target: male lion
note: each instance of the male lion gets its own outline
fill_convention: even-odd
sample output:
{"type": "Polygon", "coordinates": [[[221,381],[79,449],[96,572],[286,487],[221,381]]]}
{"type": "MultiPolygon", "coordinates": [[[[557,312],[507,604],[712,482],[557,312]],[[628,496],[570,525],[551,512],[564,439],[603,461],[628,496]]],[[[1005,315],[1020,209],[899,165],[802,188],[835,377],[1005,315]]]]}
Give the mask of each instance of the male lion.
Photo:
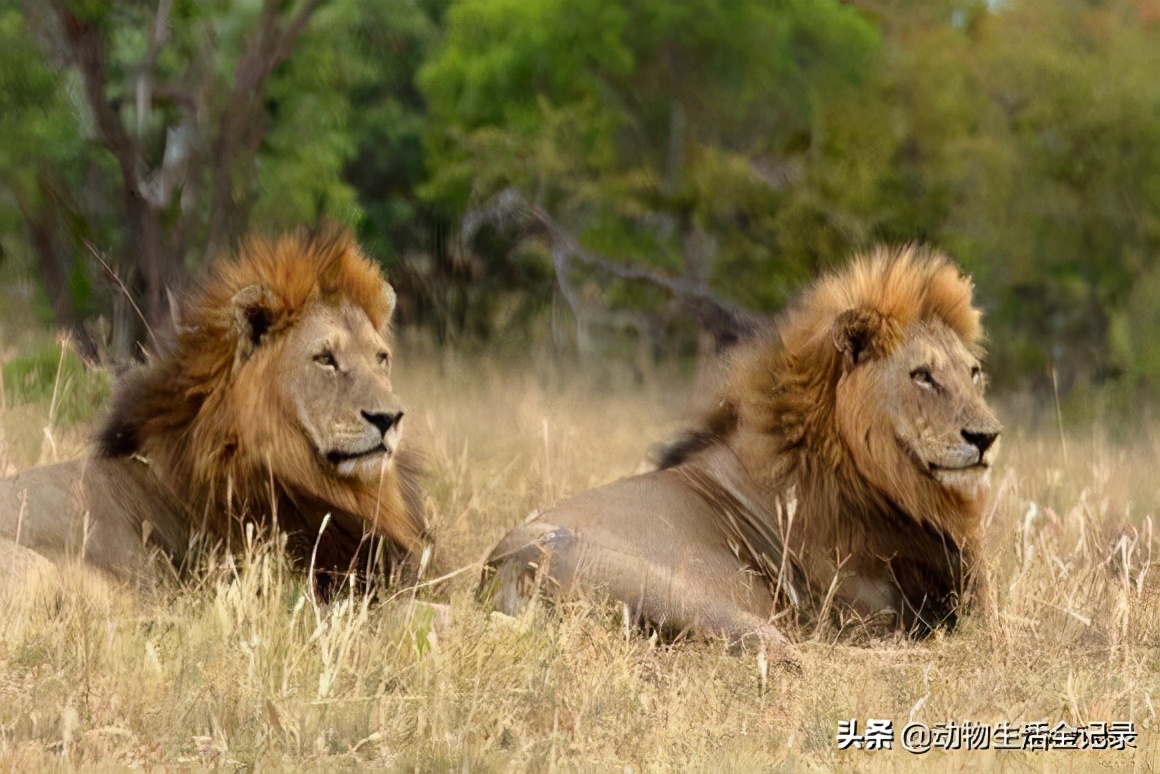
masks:
{"type": "Polygon", "coordinates": [[[79,557],[122,578],[149,581],[146,559],[157,549],[180,568],[195,537],[236,542],[249,524],[281,527],[296,558],[325,570],[345,571],[371,558],[377,538],[384,538],[392,557],[419,548],[424,533],[412,456],[400,446],[403,411],[392,390],[388,323],[396,301],[393,289],[345,231],[325,227],[317,232],[300,231],[275,241],[251,238],[233,261],[219,263],[182,308],[173,341],[149,362],[127,373],[116,386],[110,412],[93,446],[80,459],[28,470],[0,483],[0,535],[55,560],[79,557]]]}
{"type": "Polygon", "coordinates": [[[536,588],[546,583],[553,592],[601,590],[624,603],[635,618],[668,630],[714,632],[734,639],[754,633],[777,642],[784,637],[774,618],[786,608],[797,618],[818,616],[826,609],[922,635],[938,625],[952,625],[978,557],[982,515],[1001,426],[984,401],[980,314],[971,303],[971,284],[946,257],[911,248],[881,249],[820,280],[771,327],[738,349],[716,405],[700,427],[664,452],[658,469],[576,495],[510,532],[491,553],[481,590],[502,610],[513,614],[536,588]]]}

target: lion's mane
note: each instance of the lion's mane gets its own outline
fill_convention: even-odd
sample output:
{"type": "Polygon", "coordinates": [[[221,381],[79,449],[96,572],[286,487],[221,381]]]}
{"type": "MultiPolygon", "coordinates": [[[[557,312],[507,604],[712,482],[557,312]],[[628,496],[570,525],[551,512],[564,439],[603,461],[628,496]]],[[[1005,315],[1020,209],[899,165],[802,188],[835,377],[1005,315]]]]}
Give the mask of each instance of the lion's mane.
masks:
{"type": "Polygon", "coordinates": [[[275,240],[253,237],[244,242],[234,259],[217,263],[207,278],[181,305],[172,337],[145,364],[124,374],[115,390],[109,414],[97,438],[97,454],[109,458],[134,456],[145,461],[191,518],[190,528],[217,538],[232,539],[245,522],[276,523],[305,542],[297,554],[307,554],[318,537],[318,562],[337,566],[357,558],[365,547],[364,533],[387,538],[392,549],[408,553],[422,545],[424,530],[417,486],[418,467],[415,455],[404,444],[382,481],[372,483],[325,474],[316,463],[316,452],[300,429],[272,412],[268,381],[240,364],[261,348],[265,357],[277,358],[282,334],[292,328],[316,301],[337,305],[345,300],[363,310],[377,330],[387,329],[393,295],[376,265],[366,258],[346,230],[325,227],[315,230],[301,230],[275,240]],[[238,294],[256,285],[267,290],[260,303],[238,310],[238,294]],[[333,518],[319,539],[319,530],[327,513],[333,518]]]}
{"type": "MultiPolygon", "coordinates": [[[[873,486],[863,477],[840,434],[836,397],[845,355],[835,343],[835,331],[849,328],[849,339],[865,352],[886,355],[901,343],[911,322],[936,319],[947,325],[973,355],[982,355],[983,339],[980,311],[972,305],[972,283],[943,255],[912,246],[899,249],[880,247],[841,271],[825,276],[754,339],[738,347],[731,358],[727,378],[711,409],[696,428],[660,453],[658,468],[671,468],[691,460],[713,445],[728,444],[763,490],[791,500],[798,517],[789,540],[799,564],[809,566],[811,552],[833,553],[834,546],[855,546],[878,557],[904,556],[925,558],[930,561],[896,563],[892,569],[903,592],[941,589],[948,599],[958,599],[965,589],[961,567],[969,567],[978,549],[981,505],[929,487],[921,491],[923,508],[903,511],[895,498],[873,486]]],[[[824,595],[829,578],[812,577],[814,594],[824,595]]],[[[953,623],[953,602],[932,614],[953,623]]],[[[897,486],[914,487],[915,476],[899,471],[897,486]]],[[[782,546],[771,546],[768,553],[779,555],[782,546]]]]}

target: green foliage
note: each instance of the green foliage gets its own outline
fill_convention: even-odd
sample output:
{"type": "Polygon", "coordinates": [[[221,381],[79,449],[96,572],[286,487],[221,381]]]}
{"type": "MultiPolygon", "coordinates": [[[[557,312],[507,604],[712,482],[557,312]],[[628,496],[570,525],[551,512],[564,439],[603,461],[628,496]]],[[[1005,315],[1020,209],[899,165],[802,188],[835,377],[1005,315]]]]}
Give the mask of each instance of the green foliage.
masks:
{"type": "MultiPolygon", "coordinates": [[[[186,271],[229,246],[246,228],[269,232],[327,216],[351,223],[359,221],[356,191],[342,176],[358,142],[350,127],[352,84],[366,78],[367,58],[349,59],[347,45],[363,25],[360,0],[336,0],[307,15],[308,4],[263,2],[83,3],[55,0],[46,4],[0,3],[0,63],[5,81],[0,103],[5,141],[0,152],[0,215],[25,226],[27,247],[23,252],[40,267],[61,324],[84,336],[82,319],[114,310],[115,288],[82,244],[91,240],[122,277],[153,326],[164,322],[164,285],[183,285],[186,271]],[[63,286],[71,288],[72,304],[59,302],[63,286]]],[[[121,310],[113,325],[128,327],[137,322],[121,310]]]]}
{"type": "Polygon", "coordinates": [[[1133,291],[1155,271],[1160,236],[1160,119],[1160,82],[1154,77],[1160,64],[1160,36],[1155,28],[1142,25],[1131,4],[1109,2],[1082,7],[1026,0],[990,22],[981,41],[980,86],[992,96],[989,134],[1004,145],[1004,163],[993,165],[971,227],[975,253],[987,264],[988,286],[1000,301],[995,322],[1017,328],[1036,342],[1047,362],[1061,365],[1069,378],[1101,379],[1138,371],[1147,348],[1140,337],[1153,341],[1160,333],[1133,291]],[[1113,323],[1127,314],[1136,335],[1113,340],[1113,323]]]}
{"type": "Polygon", "coordinates": [[[413,84],[414,74],[425,59],[436,35],[440,6],[414,0],[385,3],[363,0],[357,3],[358,23],[352,27],[343,58],[352,73],[346,84],[350,106],[346,131],[355,148],[346,163],[343,178],[356,190],[361,217],[359,232],[365,246],[392,268],[400,265],[403,253],[428,247],[427,231],[431,217],[417,197],[416,189],[428,176],[423,141],[427,126],[426,108],[413,84]]]}
{"type": "Polygon", "coordinates": [[[874,29],[850,9],[835,2],[719,3],[690,0],[669,3],[563,0],[535,3],[497,0],[451,6],[443,47],[419,74],[437,129],[432,135],[437,167],[432,192],[484,195],[497,185],[516,184],[546,195],[555,190],[563,198],[592,199],[619,185],[622,196],[649,187],[679,188],[685,165],[694,165],[702,148],[751,154],[780,149],[810,128],[815,100],[853,79],[874,45],[874,29]],[[582,180],[559,179],[562,172],[581,173],[582,180]]]}
{"type": "MultiPolygon", "coordinates": [[[[755,310],[776,311],[812,276],[873,242],[927,241],[955,255],[974,276],[992,333],[992,369],[999,384],[1028,383],[1051,390],[1052,372],[1063,392],[1114,381],[1125,395],[1148,394],[1160,386],[1160,153],[1160,18],[1155,3],[1132,0],[863,0],[735,0],[329,0],[261,88],[252,145],[227,167],[239,226],[276,229],[326,216],[352,224],[400,289],[400,320],[432,325],[444,337],[519,332],[559,296],[578,315],[603,308],[686,341],[691,330],[662,291],[575,265],[560,271],[543,245],[521,241],[501,223],[485,223],[460,240],[461,220],[513,187],[588,249],[609,260],[688,282],[755,310]]],[[[132,233],[122,213],[117,159],[102,140],[76,66],[62,58],[37,3],[0,2],[0,248],[26,265],[54,256],[79,322],[108,310],[110,291],[85,255],[84,240],[113,245],[132,233]]],[[[199,127],[216,123],[265,4],[259,0],[236,2],[174,0],[167,39],[152,69],[157,84],[204,83],[196,108],[199,127]]],[[[142,146],[145,167],[162,165],[184,105],[160,88],[144,115],[136,115],[140,67],[148,55],[156,3],[68,2],[68,8],[106,36],[109,102],[142,146]]],[[[216,174],[210,132],[159,222],[184,264],[197,264],[211,210],[207,193],[216,174]]]]}
{"type": "Polygon", "coordinates": [[[0,111],[0,132],[5,140],[0,145],[0,173],[14,195],[34,197],[34,176],[38,164],[49,164],[59,169],[71,169],[77,166],[81,150],[81,131],[69,94],[70,80],[45,65],[20,11],[9,2],[0,5],[0,97],[3,107],[0,111]]]}
{"type": "MultiPolygon", "coordinates": [[[[442,49],[420,70],[419,83],[430,102],[432,177],[425,195],[461,210],[513,185],[568,226],[586,246],[616,260],[647,265],[700,282],[712,281],[727,295],[767,307],[783,299],[787,278],[807,273],[800,254],[770,256],[770,231],[787,198],[778,175],[797,169],[825,128],[820,124],[828,105],[852,92],[878,44],[875,28],[854,10],[837,2],[738,3],[562,0],[533,3],[495,1],[453,4],[449,10],[442,49]],[[743,275],[763,273],[760,282],[748,283],[743,275]]],[[[657,307],[657,295],[615,285],[603,302],[630,307],[657,307]]]]}
{"type": "MultiPolygon", "coordinates": [[[[12,259],[26,267],[33,265],[27,249],[25,223],[50,225],[74,245],[94,235],[93,226],[79,213],[80,203],[70,193],[70,187],[84,181],[90,173],[108,169],[109,158],[100,154],[92,155],[83,116],[79,114],[76,92],[80,85],[69,75],[53,69],[45,61],[16,3],[0,1],[0,183],[0,261],[12,259]]],[[[78,308],[90,309],[91,282],[87,273],[75,267],[66,286],[78,308]]],[[[99,183],[90,183],[96,195],[108,193],[99,183]]]]}

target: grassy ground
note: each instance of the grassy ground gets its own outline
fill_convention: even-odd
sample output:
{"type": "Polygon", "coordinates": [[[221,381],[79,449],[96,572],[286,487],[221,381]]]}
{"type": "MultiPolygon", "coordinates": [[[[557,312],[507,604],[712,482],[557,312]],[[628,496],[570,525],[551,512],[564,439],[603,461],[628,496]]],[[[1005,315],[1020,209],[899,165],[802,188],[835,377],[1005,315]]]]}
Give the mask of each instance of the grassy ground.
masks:
{"type": "MultiPolygon", "coordinates": [[[[1070,433],[1026,430],[1010,415],[988,532],[987,570],[996,599],[994,620],[969,617],[956,633],[919,642],[889,641],[858,646],[826,634],[794,647],[799,670],[768,663],[758,654],[731,654],[715,642],[684,642],[667,647],[623,631],[615,615],[578,605],[553,616],[537,610],[513,621],[491,616],[471,599],[481,558],[502,533],[538,505],[636,471],[651,444],[680,427],[689,410],[687,380],[675,376],[641,387],[617,373],[563,378],[553,368],[506,369],[486,360],[402,354],[396,384],[430,456],[429,507],[440,529],[445,569],[463,569],[447,583],[452,621],[436,626],[422,600],[431,592],[401,589],[384,602],[351,597],[317,609],[297,576],[262,546],[188,584],[144,599],[81,570],[33,584],[31,592],[7,601],[0,622],[0,768],[17,771],[48,769],[409,770],[968,770],[999,766],[1019,770],[1160,769],[1160,569],[1148,567],[1159,547],[1152,526],[1160,498],[1160,428],[1142,428],[1130,439],[1112,444],[1097,427],[1070,433]],[[958,751],[917,755],[901,750],[838,750],[835,741],[839,719],[892,718],[897,733],[909,720],[999,723],[1133,721],[1139,734],[1134,751],[958,751]]],[[[52,398],[0,410],[0,469],[77,453],[86,428],[48,422],[52,398]]],[[[53,416],[90,414],[102,377],[58,391],[53,416]]]]}

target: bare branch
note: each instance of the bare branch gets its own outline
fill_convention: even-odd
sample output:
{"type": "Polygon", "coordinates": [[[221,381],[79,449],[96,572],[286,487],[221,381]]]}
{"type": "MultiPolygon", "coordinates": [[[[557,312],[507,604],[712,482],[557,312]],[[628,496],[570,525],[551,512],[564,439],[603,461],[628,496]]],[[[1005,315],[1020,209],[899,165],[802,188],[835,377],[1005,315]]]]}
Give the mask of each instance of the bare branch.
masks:
{"type": "Polygon", "coordinates": [[[306,0],[295,16],[280,35],[266,75],[290,56],[299,38],[309,23],[316,10],[320,7],[322,0],[306,0]]]}
{"type": "MultiPolygon", "coordinates": [[[[182,121],[176,126],[167,127],[164,153],[160,166],[147,174],[141,169],[140,193],[154,210],[163,210],[169,207],[173,191],[183,177],[196,131],[196,110],[191,99],[178,103],[182,111],[182,121]]],[[[159,0],[145,58],[138,68],[136,95],[137,137],[143,142],[147,126],[147,118],[155,96],[162,93],[155,83],[155,72],[157,61],[170,36],[169,22],[173,0],[159,0]]]]}
{"type": "Polygon", "coordinates": [[[501,227],[510,227],[514,223],[528,235],[538,231],[546,237],[551,249],[558,282],[568,304],[575,312],[578,301],[570,291],[571,283],[566,275],[571,261],[593,268],[618,279],[641,282],[666,290],[682,303],[701,328],[712,335],[721,347],[747,337],[763,324],[763,318],[715,295],[705,287],[681,278],[670,277],[638,265],[618,263],[587,250],[541,206],[530,202],[516,188],[508,188],[496,196],[485,206],[469,212],[464,218],[462,230],[463,239],[468,242],[484,223],[493,223],[501,227]]]}
{"type": "Polygon", "coordinates": [[[98,261],[108,277],[116,284],[140,320],[155,345],[157,340],[147,319],[134,300],[133,295],[117,273],[109,264],[98,247],[86,239],[84,245],[93,257],[98,261]]]}
{"type": "Polygon", "coordinates": [[[278,0],[265,0],[256,29],[235,70],[235,83],[231,100],[252,98],[268,76],[291,55],[294,46],[323,0],[305,0],[291,20],[283,28],[278,24],[282,2],[278,0]]]}

